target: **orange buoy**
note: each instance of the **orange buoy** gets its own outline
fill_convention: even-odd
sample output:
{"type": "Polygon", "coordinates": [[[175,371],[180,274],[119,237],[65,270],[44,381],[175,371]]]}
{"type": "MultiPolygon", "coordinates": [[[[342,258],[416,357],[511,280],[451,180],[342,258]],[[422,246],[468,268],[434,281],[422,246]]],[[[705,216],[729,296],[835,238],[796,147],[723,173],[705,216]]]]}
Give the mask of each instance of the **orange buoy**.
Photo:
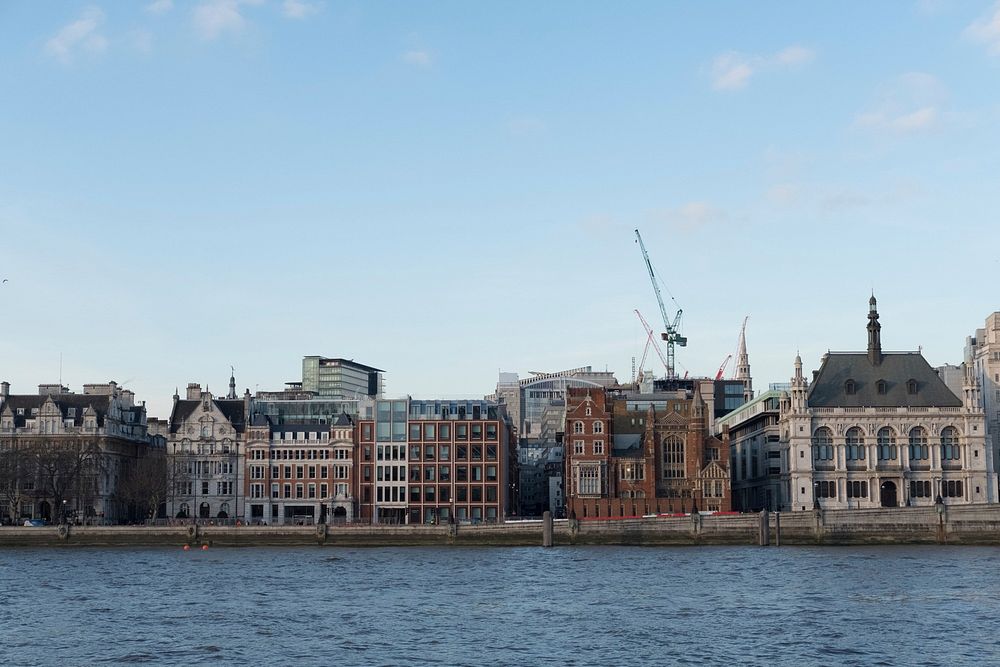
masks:
{"type": "Polygon", "coordinates": [[[189,551],[190,550],[190,546],[187,544],[186,543],[183,547],[184,552],[185,551],[189,551]]]}
{"type": "Polygon", "coordinates": [[[207,544],[203,544],[201,548],[203,550],[208,550],[209,548],[209,546],[207,544]]]}

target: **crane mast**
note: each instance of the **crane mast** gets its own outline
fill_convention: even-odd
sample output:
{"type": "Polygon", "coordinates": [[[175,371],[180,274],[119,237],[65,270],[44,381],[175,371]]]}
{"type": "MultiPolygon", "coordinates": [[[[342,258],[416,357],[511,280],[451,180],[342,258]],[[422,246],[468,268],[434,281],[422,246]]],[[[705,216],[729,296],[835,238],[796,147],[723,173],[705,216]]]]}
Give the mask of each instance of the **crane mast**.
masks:
{"type": "Polygon", "coordinates": [[[639,230],[635,229],[635,235],[641,250],[643,257],[654,291],[660,311],[664,327],[661,337],[666,343],[666,367],[668,380],[676,377],[675,364],[675,345],[683,347],[687,345],[687,338],[680,335],[679,330],[680,321],[683,313],[682,309],[678,308],[673,321],[669,320],[662,296],[650,259],[639,230]]]}

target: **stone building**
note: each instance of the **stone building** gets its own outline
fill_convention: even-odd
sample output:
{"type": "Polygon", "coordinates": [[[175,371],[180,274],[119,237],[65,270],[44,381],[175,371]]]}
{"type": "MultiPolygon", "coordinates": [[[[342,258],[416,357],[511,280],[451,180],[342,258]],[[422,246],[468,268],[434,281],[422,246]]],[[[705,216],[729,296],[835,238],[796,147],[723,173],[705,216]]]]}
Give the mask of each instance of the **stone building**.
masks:
{"type": "Polygon", "coordinates": [[[974,336],[966,338],[965,365],[973,369],[974,374],[980,385],[986,422],[987,437],[993,456],[993,462],[1000,460],[1000,312],[995,312],[987,317],[984,328],[977,329],[974,336]]]}
{"type": "Polygon", "coordinates": [[[871,507],[893,507],[901,505],[932,505],[939,496],[945,504],[996,502],[997,494],[992,451],[986,441],[986,422],[981,405],[979,380],[971,373],[966,377],[962,399],[951,392],[920,352],[883,352],[877,303],[873,295],[869,303],[867,352],[831,352],[825,355],[811,383],[803,376],[801,359],[797,357],[790,391],[781,399],[779,425],[782,444],[787,447],[792,509],[871,507]]]}
{"type": "Polygon", "coordinates": [[[229,520],[244,515],[243,478],[246,428],[251,398],[248,390],[242,399],[236,396],[235,379],[231,376],[229,394],[224,398],[218,398],[198,383],[189,383],[184,400],[175,392],[167,436],[168,516],[174,518],[195,518],[203,520],[229,520]]]}
{"type": "Polygon", "coordinates": [[[246,520],[253,524],[266,523],[271,525],[351,522],[357,515],[357,501],[355,489],[354,459],[356,448],[356,431],[353,419],[347,413],[341,413],[332,424],[314,422],[297,424],[289,422],[273,423],[264,415],[255,415],[248,430],[246,454],[246,520]]]}
{"type": "Polygon", "coordinates": [[[638,516],[654,513],[698,511],[730,511],[731,505],[728,441],[710,434],[711,416],[700,391],[700,384],[695,383],[690,391],[682,389],[648,394],[629,391],[570,389],[568,393],[565,444],[565,499],[568,514],[579,519],[638,516]]]}
{"type": "Polygon", "coordinates": [[[130,510],[128,501],[119,494],[119,483],[140,458],[162,456],[162,449],[154,446],[148,434],[145,404],[135,405],[134,393],[113,383],[84,385],[82,394],[75,393],[60,384],[40,385],[38,394],[11,394],[9,382],[0,385],[0,506],[7,521],[40,519],[52,522],[71,521],[79,523],[116,523],[138,519],[130,510]]]}

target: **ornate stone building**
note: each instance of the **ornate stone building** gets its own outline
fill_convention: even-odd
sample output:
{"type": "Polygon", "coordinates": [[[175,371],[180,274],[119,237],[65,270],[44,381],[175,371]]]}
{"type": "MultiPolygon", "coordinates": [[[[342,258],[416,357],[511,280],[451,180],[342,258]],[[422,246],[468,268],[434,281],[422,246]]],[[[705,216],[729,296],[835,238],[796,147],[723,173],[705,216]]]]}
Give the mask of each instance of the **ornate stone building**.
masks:
{"type": "Polygon", "coordinates": [[[872,295],[868,319],[868,347],[866,352],[829,352],[810,384],[803,375],[801,359],[797,356],[791,388],[781,399],[779,428],[783,445],[788,445],[791,509],[870,507],[893,507],[901,505],[932,505],[939,496],[945,504],[960,504],[997,502],[993,454],[985,439],[986,424],[981,404],[979,380],[971,373],[967,375],[961,399],[952,393],[919,352],[883,352],[881,344],[881,329],[875,299],[872,295]]]}
{"type": "Polygon", "coordinates": [[[243,477],[246,427],[250,400],[249,391],[240,399],[235,396],[235,379],[231,377],[229,393],[225,399],[217,398],[196,383],[189,384],[183,401],[175,392],[168,432],[167,453],[168,496],[167,515],[173,518],[195,518],[205,520],[226,520],[242,516],[244,512],[243,477]]]}
{"type": "Polygon", "coordinates": [[[128,501],[119,494],[119,483],[129,472],[133,464],[143,457],[163,456],[162,449],[154,446],[148,434],[145,404],[136,405],[132,391],[121,388],[114,382],[84,385],[82,394],[73,393],[60,384],[40,385],[37,394],[11,395],[9,383],[3,381],[0,385],[0,513],[7,521],[38,519],[54,522],[69,521],[80,523],[115,523],[142,518],[131,513],[128,501]]]}
{"type": "Polygon", "coordinates": [[[566,474],[565,496],[568,515],[578,518],[609,518],[694,510],[729,511],[731,507],[728,440],[711,436],[709,430],[712,419],[700,392],[700,385],[696,382],[691,391],[682,390],[645,394],[627,391],[568,389],[565,444],[566,474]]]}

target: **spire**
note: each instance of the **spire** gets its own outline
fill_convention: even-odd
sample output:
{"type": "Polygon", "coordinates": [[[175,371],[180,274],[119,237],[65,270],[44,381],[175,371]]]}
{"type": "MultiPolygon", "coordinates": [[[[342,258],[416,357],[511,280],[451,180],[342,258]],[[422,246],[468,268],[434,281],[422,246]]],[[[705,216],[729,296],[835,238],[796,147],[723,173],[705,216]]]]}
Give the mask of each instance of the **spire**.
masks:
{"type": "Polygon", "coordinates": [[[740,333],[737,356],[737,367],[735,379],[743,381],[744,387],[744,402],[748,402],[753,399],[752,377],[751,379],[750,365],[747,351],[745,333],[746,325],[749,315],[744,320],[740,333]]]}
{"type": "Polygon", "coordinates": [[[173,396],[173,400],[175,404],[179,399],[179,392],[177,387],[175,385],[175,392],[173,396]]]}
{"type": "Polygon", "coordinates": [[[882,360],[882,351],[880,337],[880,328],[879,317],[876,306],[876,299],[873,293],[868,303],[870,307],[868,318],[869,322],[867,326],[868,334],[868,358],[873,365],[879,365],[882,360]]]}
{"type": "Polygon", "coordinates": [[[236,385],[234,373],[234,369],[231,365],[231,375],[229,383],[229,392],[226,399],[233,400],[237,399],[236,390],[236,385]]]}

